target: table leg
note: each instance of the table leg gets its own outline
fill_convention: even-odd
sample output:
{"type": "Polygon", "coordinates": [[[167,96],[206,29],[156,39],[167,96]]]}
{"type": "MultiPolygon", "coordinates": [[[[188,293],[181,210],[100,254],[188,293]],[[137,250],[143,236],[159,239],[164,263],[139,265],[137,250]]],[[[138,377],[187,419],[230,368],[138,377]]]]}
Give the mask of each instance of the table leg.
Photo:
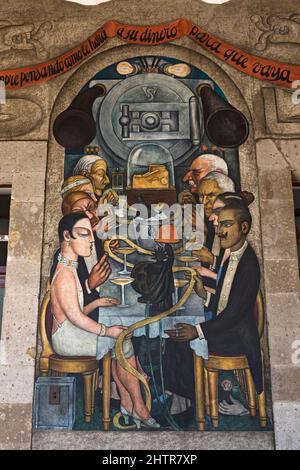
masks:
{"type": "Polygon", "coordinates": [[[210,401],[209,390],[208,375],[207,371],[204,367],[204,376],[205,386],[204,384],[205,392],[205,405],[206,413],[209,417],[210,415],[210,401]]]}

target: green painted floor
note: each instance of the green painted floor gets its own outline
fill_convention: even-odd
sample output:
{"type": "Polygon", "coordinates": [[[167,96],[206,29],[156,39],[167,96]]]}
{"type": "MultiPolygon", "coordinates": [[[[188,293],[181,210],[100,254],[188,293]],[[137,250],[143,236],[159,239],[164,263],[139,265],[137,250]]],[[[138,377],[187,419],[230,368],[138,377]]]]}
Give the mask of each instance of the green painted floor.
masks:
{"type": "MultiPolygon", "coordinates": [[[[219,428],[212,428],[210,417],[206,418],[205,431],[268,431],[272,430],[272,426],[269,421],[265,429],[260,428],[258,417],[244,416],[240,417],[232,416],[227,416],[219,414],[219,428]]],[[[96,395],[95,412],[92,419],[92,422],[88,424],[84,422],[83,407],[83,386],[81,376],[76,375],[76,418],[73,430],[103,430],[102,426],[101,397],[100,393],[96,395]]],[[[186,412],[176,416],[176,420],[179,430],[192,431],[196,430],[196,426],[194,414],[194,410],[191,408],[186,412]]],[[[161,418],[162,414],[161,407],[157,406],[152,408],[152,416],[160,422],[161,426],[161,431],[174,430],[166,420],[165,418],[161,418]]],[[[111,419],[119,410],[116,402],[112,399],[111,408],[111,419]]],[[[240,392],[236,387],[233,391],[233,396],[238,399],[243,400],[240,392]]],[[[110,430],[117,430],[111,422],[110,430]]],[[[129,429],[123,432],[130,432],[129,429]]]]}

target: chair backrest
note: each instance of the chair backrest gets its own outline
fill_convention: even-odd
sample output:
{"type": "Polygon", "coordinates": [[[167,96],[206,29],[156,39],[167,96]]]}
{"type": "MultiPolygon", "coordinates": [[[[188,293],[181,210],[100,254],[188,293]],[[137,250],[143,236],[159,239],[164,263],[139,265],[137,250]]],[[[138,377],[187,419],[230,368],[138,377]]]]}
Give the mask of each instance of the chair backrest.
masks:
{"type": "Polygon", "coordinates": [[[256,302],[254,308],[254,316],[257,326],[260,339],[261,338],[263,334],[264,328],[264,308],[262,294],[260,288],[257,295],[257,297],[256,302]]]}
{"type": "Polygon", "coordinates": [[[51,344],[52,322],[53,320],[50,305],[50,284],[48,281],[46,292],[41,305],[40,322],[40,332],[41,336],[42,350],[41,357],[45,358],[49,358],[54,352],[51,344]]]}

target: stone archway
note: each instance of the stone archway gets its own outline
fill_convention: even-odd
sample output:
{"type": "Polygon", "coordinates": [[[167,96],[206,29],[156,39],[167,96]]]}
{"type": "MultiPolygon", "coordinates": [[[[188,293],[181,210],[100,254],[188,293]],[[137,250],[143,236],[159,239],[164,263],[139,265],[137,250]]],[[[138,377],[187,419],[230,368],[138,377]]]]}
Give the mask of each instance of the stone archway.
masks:
{"type": "MultiPolygon", "coordinates": [[[[67,80],[56,98],[50,118],[45,210],[42,274],[42,292],[48,277],[51,257],[57,246],[56,233],[57,223],[60,217],[60,201],[58,195],[63,178],[64,156],[64,149],[60,147],[54,139],[52,132],[53,123],[57,115],[66,108],[86,83],[91,78],[100,70],[115,62],[140,55],[157,54],[157,48],[153,47],[131,46],[119,46],[101,53],[84,64],[67,80]]],[[[260,220],[258,200],[258,178],[251,112],[248,105],[241,92],[237,83],[215,62],[206,56],[193,51],[184,45],[168,45],[163,46],[159,50],[159,54],[188,62],[202,69],[207,75],[211,76],[224,92],[230,102],[245,114],[250,124],[250,134],[248,140],[240,149],[240,166],[242,187],[254,193],[256,201],[253,205],[253,228],[251,241],[262,263],[260,220]]],[[[77,449],[79,434],[82,440],[81,447],[86,449],[92,436],[97,439],[98,443],[93,442],[93,446],[110,448],[116,444],[118,437],[108,436],[103,433],[96,433],[76,432],[77,449]]],[[[257,445],[264,440],[266,447],[272,447],[272,436],[268,433],[247,433],[243,436],[245,446],[257,445]]],[[[207,438],[203,439],[198,433],[187,433],[186,438],[185,448],[207,448],[207,438]]],[[[45,436],[49,444],[49,433],[45,434],[38,432],[34,441],[34,448],[42,447],[45,436]]],[[[72,433],[63,433],[66,438],[66,443],[60,442],[61,448],[75,442],[72,433]]],[[[143,440],[131,434],[132,438],[127,438],[128,446],[133,438],[135,444],[143,448],[143,440]]],[[[233,438],[232,433],[226,434],[222,445],[228,445],[233,438]]],[[[181,437],[174,445],[174,434],[172,440],[172,448],[181,448],[183,444],[181,437]]],[[[153,444],[153,448],[163,448],[162,443],[153,444]]],[[[221,439],[219,433],[213,433],[213,439],[221,439]]],[[[52,444],[55,449],[55,436],[51,435],[52,444]]],[[[169,437],[164,433],[166,437],[165,441],[167,449],[169,437]]],[[[182,40],[181,43],[185,44],[186,40],[182,40]]]]}

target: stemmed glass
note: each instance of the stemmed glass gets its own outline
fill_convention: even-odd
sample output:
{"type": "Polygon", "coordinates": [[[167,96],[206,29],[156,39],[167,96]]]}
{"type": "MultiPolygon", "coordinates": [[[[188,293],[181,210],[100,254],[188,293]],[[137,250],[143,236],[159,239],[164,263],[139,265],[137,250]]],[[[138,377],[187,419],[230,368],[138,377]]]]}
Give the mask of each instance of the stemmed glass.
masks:
{"type": "Polygon", "coordinates": [[[186,267],[189,267],[189,264],[198,260],[197,256],[195,256],[188,254],[184,254],[177,256],[177,259],[182,262],[184,262],[186,267]]]}
{"type": "Polygon", "coordinates": [[[113,284],[121,286],[121,304],[118,305],[119,308],[122,308],[129,307],[129,305],[125,303],[125,286],[131,284],[134,280],[133,278],[127,277],[118,277],[110,279],[110,280],[113,284]]]}
{"type": "Polygon", "coordinates": [[[114,251],[123,255],[124,255],[123,262],[124,267],[123,270],[119,271],[118,274],[125,276],[126,276],[130,275],[130,271],[128,271],[127,266],[127,256],[135,252],[136,250],[137,249],[130,247],[122,246],[114,249],[114,251]]]}
{"type": "MultiPolygon", "coordinates": [[[[174,298],[175,304],[178,303],[179,299],[179,288],[182,287],[183,287],[189,283],[189,280],[187,279],[181,279],[175,278],[174,281],[175,292],[174,293],[174,298]]],[[[181,307],[177,308],[177,310],[185,310],[185,307],[182,305],[181,307]]]]}

